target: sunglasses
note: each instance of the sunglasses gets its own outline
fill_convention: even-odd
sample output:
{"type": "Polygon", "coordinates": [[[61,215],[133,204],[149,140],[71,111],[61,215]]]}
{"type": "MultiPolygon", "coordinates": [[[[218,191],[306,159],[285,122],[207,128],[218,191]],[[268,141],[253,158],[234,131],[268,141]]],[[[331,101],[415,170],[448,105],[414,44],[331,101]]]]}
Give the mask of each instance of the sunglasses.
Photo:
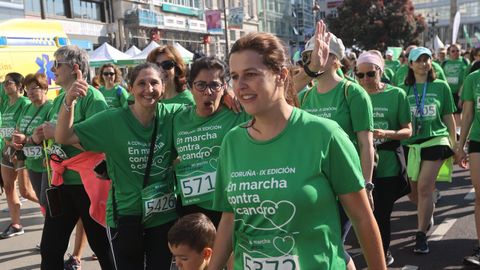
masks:
{"type": "Polygon", "coordinates": [[[176,65],[175,61],[171,60],[168,60],[164,61],[160,63],[156,63],[157,65],[158,66],[165,70],[169,70],[176,66],[176,65]]]}
{"type": "Polygon", "coordinates": [[[103,76],[113,76],[116,74],[113,72],[103,72],[103,74],[102,72],[103,76]]]}
{"type": "Polygon", "coordinates": [[[376,75],[376,71],[369,71],[365,73],[358,73],[354,74],[360,79],[362,79],[366,76],[367,76],[371,78],[375,77],[376,75]]]}
{"type": "Polygon", "coordinates": [[[60,61],[54,60],[53,63],[53,68],[57,69],[58,68],[63,64],[69,64],[69,62],[64,61],[60,61]]]}
{"type": "Polygon", "coordinates": [[[197,91],[202,92],[206,90],[207,88],[208,87],[211,91],[218,92],[222,89],[223,85],[222,83],[214,81],[208,83],[204,81],[197,81],[193,83],[194,86],[197,91]]]}

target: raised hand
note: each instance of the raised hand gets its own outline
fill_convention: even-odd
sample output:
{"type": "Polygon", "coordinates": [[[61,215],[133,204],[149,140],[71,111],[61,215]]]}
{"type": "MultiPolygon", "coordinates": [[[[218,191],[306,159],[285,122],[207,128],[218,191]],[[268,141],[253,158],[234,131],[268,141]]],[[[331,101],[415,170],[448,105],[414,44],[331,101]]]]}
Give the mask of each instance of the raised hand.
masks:
{"type": "Polygon", "coordinates": [[[314,47],[311,56],[311,60],[308,67],[311,71],[316,72],[324,70],[328,59],[329,53],[329,45],[331,37],[331,33],[327,32],[327,28],[324,22],[322,20],[317,23],[315,32],[314,41],[314,47]]]}
{"type": "Polygon", "coordinates": [[[66,93],[65,100],[68,105],[72,105],[73,101],[80,97],[86,96],[88,89],[88,83],[84,80],[82,72],[77,64],[74,64],[73,69],[74,67],[74,71],[76,74],[76,80],[68,90],[66,93]]]}

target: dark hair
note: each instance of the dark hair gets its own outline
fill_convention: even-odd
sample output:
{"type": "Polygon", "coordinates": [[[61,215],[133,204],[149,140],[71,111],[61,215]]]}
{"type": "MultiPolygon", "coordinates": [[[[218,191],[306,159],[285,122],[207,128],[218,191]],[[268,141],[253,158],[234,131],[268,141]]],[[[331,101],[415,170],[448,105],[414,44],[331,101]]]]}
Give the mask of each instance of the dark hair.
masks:
{"type": "Polygon", "coordinates": [[[41,89],[46,90],[48,89],[48,85],[47,76],[43,73],[37,73],[33,74],[33,73],[27,75],[24,80],[24,85],[27,87],[32,84],[34,84],[38,85],[41,89]]]}
{"type": "Polygon", "coordinates": [[[454,43],[455,44],[451,44],[448,48],[447,50],[447,54],[450,55],[450,51],[452,47],[455,47],[459,50],[461,50],[461,48],[460,44],[454,43]]]}
{"type": "MultiPolygon", "coordinates": [[[[416,83],[413,69],[409,66],[410,62],[408,64],[408,71],[407,75],[404,82],[406,86],[412,86],[416,83]]],[[[432,67],[429,71],[427,77],[427,82],[433,82],[437,77],[436,78],[436,73],[434,69],[434,68],[433,64],[432,67]]]]}
{"type": "Polygon", "coordinates": [[[102,84],[100,82],[100,77],[99,75],[95,75],[92,79],[91,84],[94,88],[98,89],[102,84]]]}
{"type": "Polygon", "coordinates": [[[99,77],[98,75],[99,81],[99,82],[101,85],[105,85],[105,82],[103,76],[102,77],[104,69],[109,68],[109,67],[114,69],[115,77],[114,83],[120,83],[122,80],[122,73],[120,69],[115,65],[110,63],[107,63],[102,66],[99,71],[99,77]]]}
{"type": "MultiPolygon", "coordinates": [[[[129,71],[128,85],[132,87],[139,74],[142,70],[151,68],[152,69],[153,69],[158,73],[160,78],[162,78],[161,73],[161,71],[159,67],[156,64],[147,62],[134,67],[134,68],[129,71]]],[[[163,83],[163,79],[162,79],[162,83],[163,83]]]]}
{"type": "Polygon", "coordinates": [[[296,91],[293,88],[293,76],[291,70],[292,65],[285,44],[277,37],[269,33],[264,33],[252,32],[242,37],[235,42],[230,52],[230,55],[246,50],[251,50],[257,52],[262,58],[263,63],[274,72],[280,72],[283,67],[289,68],[288,78],[285,81],[285,98],[288,103],[293,106],[299,107],[299,103],[296,91]]]}
{"type": "Polygon", "coordinates": [[[471,67],[468,74],[470,74],[478,70],[479,68],[480,70],[480,61],[476,61],[471,67]]]}
{"type": "Polygon", "coordinates": [[[179,93],[184,91],[185,89],[187,68],[185,64],[181,55],[175,47],[171,45],[164,45],[159,47],[158,47],[151,51],[147,57],[146,61],[152,63],[156,63],[156,59],[159,55],[164,54],[169,58],[175,62],[175,75],[174,79],[176,90],[179,93]]]}
{"type": "Polygon", "coordinates": [[[227,82],[229,79],[229,74],[228,69],[225,63],[221,60],[215,57],[203,57],[198,59],[194,61],[190,68],[190,71],[188,75],[187,82],[190,88],[192,88],[192,85],[195,79],[202,70],[216,70],[220,71],[220,78],[223,83],[227,82]]]}
{"type": "Polygon", "coordinates": [[[173,246],[177,246],[183,244],[188,246],[192,249],[201,254],[204,248],[208,247],[212,248],[214,243],[216,232],[215,226],[208,217],[201,213],[193,213],[180,218],[170,229],[168,233],[167,239],[169,244],[173,246]]]}
{"type": "Polygon", "coordinates": [[[12,72],[5,75],[5,78],[9,77],[10,79],[10,80],[14,81],[14,82],[17,87],[18,88],[23,91],[24,89],[24,77],[20,73],[14,72],[12,72]]]}

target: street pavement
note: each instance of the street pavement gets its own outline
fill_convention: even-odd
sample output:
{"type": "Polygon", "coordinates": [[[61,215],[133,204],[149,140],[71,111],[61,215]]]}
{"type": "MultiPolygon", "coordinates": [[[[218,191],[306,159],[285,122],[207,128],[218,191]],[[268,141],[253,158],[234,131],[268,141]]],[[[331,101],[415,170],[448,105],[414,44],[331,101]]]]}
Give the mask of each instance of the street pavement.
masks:
{"type": "MultiPolygon", "coordinates": [[[[474,196],[468,172],[457,167],[454,174],[454,179],[452,183],[441,183],[437,185],[442,195],[436,206],[434,217],[435,224],[429,233],[430,253],[426,255],[416,255],[412,252],[416,227],[416,213],[415,208],[405,196],[396,203],[392,217],[392,236],[391,251],[395,259],[394,264],[388,269],[411,270],[419,269],[424,270],[455,269],[477,269],[462,264],[463,256],[471,254],[473,248],[477,243],[474,222],[474,196]]],[[[22,220],[26,234],[9,239],[0,240],[0,270],[27,270],[40,269],[40,254],[35,248],[41,237],[43,218],[37,206],[30,202],[24,200],[22,207],[22,220]]],[[[354,231],[352,230],[347,241],[349,251],[354,259],[358,269],[366,269],[366,265],[355,237],[354,231]]],[[[82,270],[95,270],[100,269],[98,263],[90,258],[92,252],[87,246],[82,259],[82,270]]],[[[5,195],[0,195],[0,231],[8,226],[9,220],[8,212],[1,211],[7,207],[5,195]]],[[[68,252],[73,252],[73,232],[68,252]]]]}

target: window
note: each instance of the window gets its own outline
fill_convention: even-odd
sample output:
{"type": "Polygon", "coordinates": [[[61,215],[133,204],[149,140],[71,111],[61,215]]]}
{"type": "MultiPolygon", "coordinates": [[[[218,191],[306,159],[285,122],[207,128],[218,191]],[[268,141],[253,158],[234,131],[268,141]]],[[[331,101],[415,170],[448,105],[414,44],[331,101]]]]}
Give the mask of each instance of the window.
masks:
{"type": "Polygon", "coordinates": [[[103,21],[102,16],[102,12],[101,12],[103,9],[102,4],[98,3],[80,0],[74,0],[72,1],[73,5],[72,11],[73,15],[73,18],[78,18],[99,21],[103,21]]]}
{"type": "Polygon", "coordinates": [[[49,15],[60,16],[66,16],[65,8],[65,4],[63,0],[45,0],[46,9],[46,13],[49,15]]]}
{"type": "Polygon", "coordinates": [[[231,30],[229,31],[230,33],[230,41],[236,41],[236,34],[235,30],[231,30]]]}
{"type": "Polygon", "coordinates": [[[41,13],[41,9],[40,0],[32,0],[30,1],[25,1],[25,11],[31,13],[41,13]]]}

